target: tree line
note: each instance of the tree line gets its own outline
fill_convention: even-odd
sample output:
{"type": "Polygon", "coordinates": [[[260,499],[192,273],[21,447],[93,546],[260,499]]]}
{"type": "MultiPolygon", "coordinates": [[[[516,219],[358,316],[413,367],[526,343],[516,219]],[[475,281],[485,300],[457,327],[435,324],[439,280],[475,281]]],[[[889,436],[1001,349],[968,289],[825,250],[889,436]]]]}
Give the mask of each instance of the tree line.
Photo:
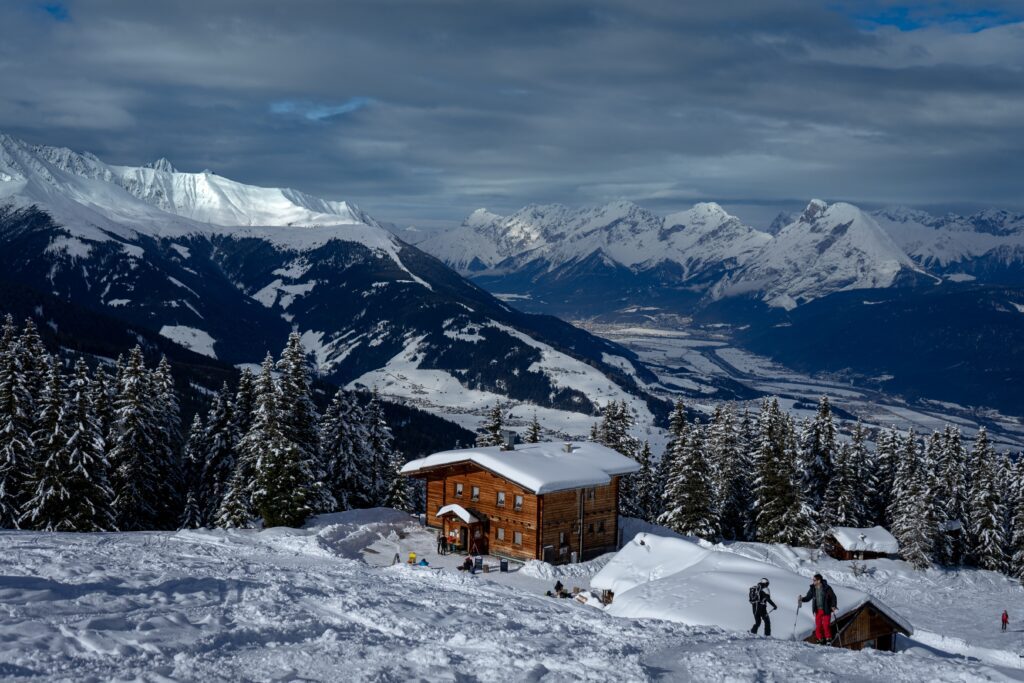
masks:
{"type": "Polygon", "coordinates": [[[756,416],[727,404],[718,406],[708,422],[689,422],[682,402],[677,403],[670,417],[670,440],[660,461],[654,464],[649,446],[628,435],[633,420],[624,402],[608,404],[591,438],[640,461],[641,470],[621,481],[620,513],[669,527],[679,533],[713,540],[752,541],[814,547],[822,542],[833,526],[861,527],[878,525],[888,528],[899,542],[901,556],[917,567],[970,565],[1007,573],[1024,580],[1024,464],[996,451],[982,426],[969,449],[958,428],[949,425],[923,439],[912,429],[903,434],[894,428],[881,430],[873,439],[858,420],[848,439],[842,440],[827,397],[821,398],[815,417],[797,425],[793,417],[780,409],[777,399],[764,399],[756,416]]]}
{"type": "Polygon", "coordinates": [[[301,526],[310,515],[359,507],[386,506],[411,509],[406,479],[398,474],[402,462],[375,391],[365,407],[355,393],[339,390],[322,415],[313,400],[309,367],[298,334],[292,334],[278,361],[267,355],[258,375],[245,368],[234,388],[225,383],[215,396],[205,419],[197,414],[185,438],[170,364],[165,358],[149,369],[140,346],[116,360],[110,373],[101,363],[93,371],[80,357],[68,371],[60,355],[48,353],[31,319],[19,331],[9,315],[0,329],[0,527],[54,531],[87,531],[192,528],[201,526],[244,527],[252,524],[301,526]]]}

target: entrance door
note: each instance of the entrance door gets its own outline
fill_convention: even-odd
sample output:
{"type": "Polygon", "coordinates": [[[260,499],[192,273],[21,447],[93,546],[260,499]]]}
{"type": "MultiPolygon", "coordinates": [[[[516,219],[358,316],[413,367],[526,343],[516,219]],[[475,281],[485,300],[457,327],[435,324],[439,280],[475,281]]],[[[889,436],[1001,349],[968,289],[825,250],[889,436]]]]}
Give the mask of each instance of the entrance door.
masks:
{"type": "Polygon", "coordinates": [[[464,552],[468,552],[469,546],[469,538],[468,531],[467,527],[463,525],[459,527],[459,532],[460,546],[463,548],[464,552]]]}

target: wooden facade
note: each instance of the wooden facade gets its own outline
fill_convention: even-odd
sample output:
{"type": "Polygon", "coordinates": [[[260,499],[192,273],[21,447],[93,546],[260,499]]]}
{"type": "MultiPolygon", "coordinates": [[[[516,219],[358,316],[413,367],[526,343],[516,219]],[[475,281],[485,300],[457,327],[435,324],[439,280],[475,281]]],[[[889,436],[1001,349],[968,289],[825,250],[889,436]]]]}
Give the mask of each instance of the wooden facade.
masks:
{"type": "Polygon", "coordinates": [[[836,559],[844,561],[861,560],[866,560],[891,557],[888,554],[879,552],[865,551],[854,551],[846,550],[838,540],[833,536],[829,536],[824,539],[823,548],[828,555],[836,559]]]}
{"type": "MultiPolygon", "coordinates": [[[[852,650],[873,649],[883,651],[895,651],[895,634],[911,635],[908,631],[897,623],[870,601],[835,620],[832,626],[836,646],[852,650]]],[[[813,635],[805,640],[812,643],[816,640],[813,635]]]]}
{"type": "Polygon", "coordinates": [[[619,476],[612,476],[608,485],[564,490],[542,494],[537,494],[472,462],[459,462],[434,468],[414,475],[426,479],[426,516],[428,526],[441,530],[447,537],[456,539],[459,550],[522,559],[539,559],[554,563],[569,562],[573,556],[585,560],[616,549],[618,544],[618,504],[619,476]],[[452,514],[437,519],[438,510],[452,503],[460,505],[480,520],[480,525],[468,525],[452,514]],[[478,529],[479,537],[472,536],[478,529]]]}

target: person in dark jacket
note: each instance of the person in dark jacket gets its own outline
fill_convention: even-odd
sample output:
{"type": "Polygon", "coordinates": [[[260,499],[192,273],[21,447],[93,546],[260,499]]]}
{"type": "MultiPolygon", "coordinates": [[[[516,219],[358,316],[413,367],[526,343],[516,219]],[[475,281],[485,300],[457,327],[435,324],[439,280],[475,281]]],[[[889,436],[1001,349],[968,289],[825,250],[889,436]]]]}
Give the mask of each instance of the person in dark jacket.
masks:
{"type": "Polygon", "coordinates": [[[447,554],[447,540],[444,534],[443,530],[438,531],[437,538],[437,550],[438,554],[443,555],[447,554]]]}
{"type": "Polygon", "coordinates": [[[1006,632],[1008,625],[1008,614],[1006,610],[1004,610],[1001,616],[1001,630],[1006,632]]]}
{"type": "Polygon", "coordinates": [[[768,578],[762,578],[757,585],[756,601],[751,603],[755,620],[754,626],[750,629],[752,634],[756,634],[762,622],[764,623],[764,636],[771,636],[771,626],[770,619],[768,614],[767,605],[770,604],[774,610],[778,607],[773,601],[768,590],[769,582],[768,578]]]}
{"type": "Polygon", "coordinates": [[[837,610],[837,600],[834,591],[820,574],[815,574],[811,585],[806,595],[798,598],[798,606],[804,602],[811,602],[815,621],[815,634],[818,644],[825,644],[832,639],[831,626],[831,617],[837,610]]]}

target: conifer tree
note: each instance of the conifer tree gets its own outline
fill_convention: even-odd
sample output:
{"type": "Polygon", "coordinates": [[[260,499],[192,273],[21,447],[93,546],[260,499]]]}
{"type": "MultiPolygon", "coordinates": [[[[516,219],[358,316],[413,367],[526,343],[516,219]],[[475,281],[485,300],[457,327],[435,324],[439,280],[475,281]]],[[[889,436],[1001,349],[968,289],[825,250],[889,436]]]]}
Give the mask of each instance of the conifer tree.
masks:
{"type": "Polygon", "coordinates": [[[968,526],[968,502],[969,492],[967,474],[967,453],[963,445],[960,429],[947,425],[943,432],[943,447],[940,461],[937,465],[940,475],[940,489],[936,499],[942,506],[943,512],[940,516],[940,521],[944,523],[945,539],[940,560],[945,565],[959,565],[968,557],[969,551],[967,546],[968,526]]]}
{"type": "Polygon", "coordinates": [[[52,524],[62,517],[61,507],[67,504],[67,492],[63,485],[67,438],[65,412],[65,387],[59,358],[55,356],[49,359],[49,365],[44,388],[36,404],[38,412],[35,422],[36,429],[31,438],[35,446],[29,484],[32,495],[23,508],[19,523],[20,527],[52,531],[52,524]]]}
{"type": "Polygon", "coordinates": [[[197,529],[204,525],[203,515],[200,509],[199,501],[203,487],[203,476],[205,468],[205,455],[208,451],[206,440],[206,432],[201,418],[197,413],[194,417],[184,449],[183,458],[184,477],[186,496],[180,525],[180,529],[197,529]]]}
{"type": "Polygon", "coordinates": [[[713,485],[714,498],[717,503],[716,514],[721,535],[727,540],[741,540],[745,539],[751,504],[750,496],[751,472],[749,465],[740,451],[734,413],[731,406],[717,406],[708,429],[706,445],[713,485]]]}
{"type": "Polygon", "coordinates": [[[675,494],[668,494],[669,483],[677,466],[676,460],[682,456],[689,431],[689,427],[683,402],[679,399],[675,404],[669,419],[669,440],[657,467],[656,474],[658,504],[657,517],[660,521],[667,510],[669,498],[674,498],[675,494]]]}
{"type": "Polygon", "coordinates": [[[114,513],[116,526],[123,531],[159,528],[161,487],[152,475],[159,472],[161,463],[156,459],[161,443],[159,432],[164,424],[155,411],[160,405],[151,394],[153,387],[144,364],[142,349],[136,345],[120,368],[117,397],[114,406],[115,422],[113,426],[113,441],[110,453],[111,478],[114,494],[114,513]]]}
{"type": "Polygon", "coordinates": [[[394,468],[393,436],[384,416],[383,409],[376,387],[371,394],[371,399],[364,413],[366,436],[366,460],[369,476],[369,487],[366,493],[371,506],[386,506],[394,468]]]}
{"type": "Polygon", "coordinates": [[[105,444],[109,445],[112,441],[111,434],[112,426],[115,421],[113,406],[114,402],[113,381],[101,364],[93,372],[89,391],[92,408],[96,423],[105,444]]]}
{"type": "Polygon", "coordinates": [[[24,357],[20,349],[21,340],[16,337],[12,319],[8,315],[0,339],[0,528],[16,528],[30,493],[30,482],[33,466],[32,418],[33,402],[23,366],[24,357]]]}
{"type": "Polygon", "coordinates": [[[873,503],[878,497],[879,483],[877,479],[876,470],[872,455],[866,446],[867,434],[862,422],[859,418],[853,429],[850,448],[850,454],[853,472],[856,479],[855,494],[858,501],[856,508],[859,517],[854,525],[859,527],[872,526],[884,520],[875,521],[873,503]]]}
{"type": "Polygon", "coordinates": [[[978,432],[972,452],[973,473],[970,500],[970,540],[972,544],[972,556],[978,567],[995,571],[1003,571],[1005,567],[1005,511],[999,496],[996,476],[999,466],[985,427],[978,432]]]}
{"type": "MultiPolygon", "coordinates": [[[[73,378],[67,387],[62,424],[61,446],[43,463],[34,498],[30,505],[33,515],[32,524],[37,528],[49,531],[103,531],[115,529],[112,513],[113,494],[108,483],[108,467],[99,425],[95,417],[92,402],[92,383],[89,378],[87,365],[80,359],[75,365],[73,378]]],[[[48,400],[53,401],[52,388],[48,400]]]]}
{"type": "Polygon", "coordinates": [[[184,501],[184,486],[183,467],[181,459],[181,432],[180,409],[170,365],[165,355],[149,377],[154,405],[154,439],[152,461],[155,469],[150,475],[157,498],[153,506],[155,510],[158,528],[178,528],[184,501]]]}
{"type": "Polygon", "coordinates": [[[893,485],[889,516],[893,520],[891,532],[899,542],[901,557],[918,568],[925,568],[931,565],[931,559],[934,552],[932,531],[936,522],[925,495],[926,474],[924,460],[916,434],[911,428],[903,442],[898,461],[896,477],[893,485]]]}
{"type": "Polygon", "coordinates": [[[1011,522],[1010,545],[1009,552],[1010,558],[1009,574],[1024,584],[1024,462],[1018,460],[1014,468],[1013,487],[1013,516],[1011,522]]]}
{"type": "Polygon", "coordinates": [[[225,381],[209,409],[202,439],[194,447],[200,446],[204,450],[196,456],[199,469],[197,485],[191,488],[200,517],[200,525],[204,526],[213,524],[227,491],[236,463],[237,437],[234,429],[235,417],[231,400],[232,392],[225,381]]]}
{"type": "Polygon", "coordinates": [[[538,420],[536,409],[533,414],[533,418],[527,430],[525,439],[526,443],[539,443],[541,439],[541,426],[538,420]]]}
{"type": "Polygon", "coordinates": [[[233,404],[233,441],[237,444],[250,430],[256,410],[256,378],[250,368],[246,367],[241,370],[238,386],[233,404]]]}
{"type": "Polygon", "coordinates": [[[659,512],[659,494],[652,461],[652,455],[649,442],[645,440],[639,455],[639,461],[642,468],[635,474],[635,495],[637,512],[639,518],[649,522],[654,522],[659,512]]]}
{"type": "Polygon", "coordinates": [[[407,478],[401,474],[401,469],[405,463],[400,453],[396,451],[392,453],[392,463],[391,480],[387,497],[386,506],[398,510],[408,512],[412,512],[412,506],[407,478]]]}
{"type": "Polygon", "coordinates": [[[39,413],[37,403],[42,397],[49,368],[49,356],[44,345],[33,320],[29,317],[26,321],[20,336],[20,342],[16,351],[20,357],[20,366],[30,398],[29,412],[33,417],[32,429],[37,428],[34,419],[39,413]]]}
{"type": "Polygon", "coordinates": [[[807,502],[814,510],[821,510],[829,482],[832,478],[836,444],[836,427],[833,420],[829,401],[826,396],[822,396],[819,401],[818,410],[812,422],[806,425],[801,436],[801,455],[804,484],[802,488],[805,494],[807,502]]]}
{"type": "Polygon", "coordinates": [[[251,484],[251,505],[263,519],[265,526],[301,526],[314,511],[318,482],[309,466],[309,462],[298,445],[286,438],[282,426],[280,395],[273,376],[274,366],[273,360],[269,355],[264,362],[257,385],[256,414],[250,431],[242,440],[241,448],[253,463],[253,478],[251,484]]]}
{"type": "MultiPolygon", "coordinates": [[[[319,418],[312,396],[311,375],[299,333],[292,332],[278,363],[282,428],[285,439],[295,444],[317,482],[323,482],[328,478],[321,454],[317,426],[319,418]]],[[[335,509],[336,505],[328,486],[319,486],[311,494],[311,504],[316,512],[327,512],[335,509]]]]}
{"type": "Polygon", "coordinates": [[[697,424],[691,428],[683,453],[678,459],[670,480],[668,489],[670,493],[662,523],[680,534],[695,536],[710,540],[717,538],[719,533],[715,516],[715,500],[710,468],[706,458],[704,446],[704,430],[697,424]]]}
{"type": "Polygon", "coordinates": [[[864,515],[862,505],[863,495],[859,484],[860,477],[853,447],[849,444],[840,443],[836,448],[833,464],[833,474],[828,487],[821,521],[823,533],[835,526],[855,527],[859,525],[864,515]]]}
{"type": "Polygon", "coordinates": [[[368,463],[364,467],[364,461],[367,450],[367,434],[363,412],[354,396],[339,388],[321,419],[320,430],[320,440],[327,471],[327,482],[339,510],[346,510],[368,503],[369,480],[368,463]]]}
{"type": "Polygon", "coordinates": [[[759,420],[760,442],[757,457],[757,480],[755,484],[755,509],[758,541],[769,543],[781,543],[798,546],[809,546],[816,536],[813,516],[804,502],[800,488],[801,480],[797,465],[800,457],[795,431],[791,419],[782,414],[776,398],[763,401],[759,420]]]}
{"type": "Polygon", "coordinates": [[[881,432],[878,438],[875,459],[875,477],[878,482],[877,497],[874,501],[874,517],[887,528],[892,529],[893,520],[890,515],[893,496],[893,489],[896,480],[902,442],[894,426],[881,432]]]}
{"type": "Polygon", "coordinates": [[[476,446],[481,447],[490,447],[502,445],[503,441],[501,432],[504,427],[503,407],[500,401],[495,403],[489,411],[486,420],[477,432],[476,446]]]}

